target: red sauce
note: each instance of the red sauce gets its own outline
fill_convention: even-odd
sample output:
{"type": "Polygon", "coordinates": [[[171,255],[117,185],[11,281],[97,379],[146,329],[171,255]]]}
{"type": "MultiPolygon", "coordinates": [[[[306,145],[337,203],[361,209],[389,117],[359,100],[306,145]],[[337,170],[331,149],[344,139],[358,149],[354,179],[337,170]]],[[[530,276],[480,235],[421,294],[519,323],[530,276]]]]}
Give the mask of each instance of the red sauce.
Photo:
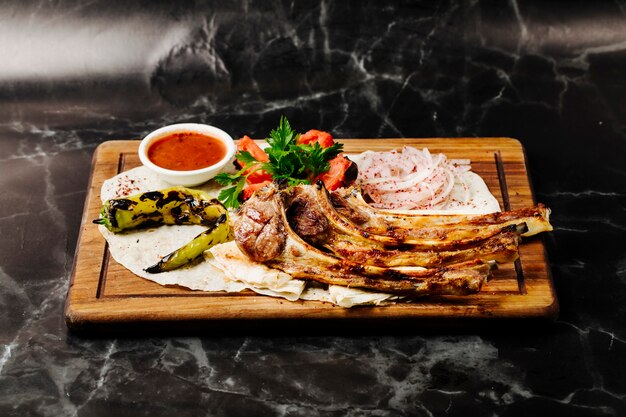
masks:
{"type": "Polygon", "coordinates": [[[221,140],[207,135],[188,132],[171,134],[155,141],[149,146],[147,154],[149,159],[156,165],[166,169],[180,171],[189,171],[208,167],[215,164],[224,158],[227,152],[226,146],[221,140]]]}

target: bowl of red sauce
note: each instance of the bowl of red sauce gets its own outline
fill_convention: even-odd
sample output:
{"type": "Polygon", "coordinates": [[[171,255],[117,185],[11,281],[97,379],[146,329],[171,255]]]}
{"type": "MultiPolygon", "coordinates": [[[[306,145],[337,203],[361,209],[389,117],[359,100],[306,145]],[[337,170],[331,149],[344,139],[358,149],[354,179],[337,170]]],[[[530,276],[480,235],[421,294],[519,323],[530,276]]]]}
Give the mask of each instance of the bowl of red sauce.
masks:
{"type": "Polygon", "coordinates": [[[156,173],[165,181],[175,185],[190,186],[198,185],[208,181],[220,172],[233,160],[236,150],[235,142],[229,134],[218,128],[209,125],[190,123],[183,123],[166,126],[156,130],[146,136],[141,142],[139,148],[139,157],[144,166],[156,173]]]}

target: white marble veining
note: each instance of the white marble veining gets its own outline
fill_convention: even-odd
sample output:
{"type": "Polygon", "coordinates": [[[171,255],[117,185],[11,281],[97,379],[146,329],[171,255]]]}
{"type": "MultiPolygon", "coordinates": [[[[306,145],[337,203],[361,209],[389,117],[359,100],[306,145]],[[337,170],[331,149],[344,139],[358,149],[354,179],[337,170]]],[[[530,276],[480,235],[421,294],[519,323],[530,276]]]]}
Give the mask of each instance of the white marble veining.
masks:
{"type": "Polygon", "coordinates": [[[623,2],[562,4],[535,2],[361,2],[358,6],[332,1],[306,2],[81,2],[67,1],[10,2],[0,9],[0,259],[0,416],[251,415],[265,416],[626,415],[626,328],[626,251],[626,196],[625,17],[623,2]],[[209,334],[186,337],[89,338],[67,333],[63,311],[93,150],[103,140],[137,138],[161,125],[193,120],[219,125],[234,135],[263,136],[283,113],[301,130],[321,128],[341,137],[512,136],[524,143],[537,199],[552,207],[555,230],[545,238],[561,312],[558,322],[546,325],[519,323],[477,329],[411,328],[399,333],[335,334],[316,328],[312,335],[209,334]]]}

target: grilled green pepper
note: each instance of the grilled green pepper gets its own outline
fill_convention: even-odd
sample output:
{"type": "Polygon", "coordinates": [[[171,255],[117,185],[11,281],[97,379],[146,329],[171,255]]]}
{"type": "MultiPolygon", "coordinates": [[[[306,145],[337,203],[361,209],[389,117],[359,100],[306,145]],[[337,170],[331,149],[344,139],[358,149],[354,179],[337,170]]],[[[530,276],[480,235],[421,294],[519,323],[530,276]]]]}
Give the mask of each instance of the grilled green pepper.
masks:
{"type": "Polygon", "coordinates": [[[160,224],[177,225],[185,225],[189,224],[210,226],[226,211],[221,203],[203,191],[188,189],[184,187],[174,187],[161,190],[142,193],[127,197],[107,200],[102,207],[100,218],[93,222],[104,225],[109,231],[116,233],[129,229],[160,224]]]}
{"type": "Polygon", "coordinates": [[[222,214],[215,224],[208,229],[197,236],[191,241],[182,247],[165,256],[156,264],[143,270],[149,273],[158,273],[175,269],[180,267],[192,261],[198,257],[206,250],[217,244],[229,240],[230,228],[228,223],[226,214],[222,214]]]}
{"type": "Polygon", "coordinates": [[[104,225],[109,231],[116,233],[135,228],[161,224],[176,225],[202,225],[210,228],[206,231],[200,234],[187,244],[166,256],[158,263],[145,269],[148,273],[156,273],[172,270],[184,265],[198,257],[206,250],[218,243],[222,243],[231,239],[230,226],[228,222],[228,213],[221,203],[202,191],[189,189],[182,187],[174,187],[166,189],[142,193],[128,197],[108,200],[103,205],[100,218],[93,223],[104,225]]]}

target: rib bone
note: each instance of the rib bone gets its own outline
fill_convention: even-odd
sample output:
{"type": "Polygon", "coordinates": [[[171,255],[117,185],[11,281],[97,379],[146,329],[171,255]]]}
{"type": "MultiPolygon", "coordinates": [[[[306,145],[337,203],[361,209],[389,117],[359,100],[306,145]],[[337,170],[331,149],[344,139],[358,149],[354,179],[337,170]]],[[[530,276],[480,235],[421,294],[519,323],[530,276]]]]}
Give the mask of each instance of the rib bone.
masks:
{"type": "Polygon", "coordinates": [[[380,210],[369,205],[364,199],[359,189],[354,186],[348,189],[338,190],[332,194],[332,202],[343,216],[351,220],[368,233],[408,240],[414,239],[439,238],[456,240],[461,236],[472,233],[476,230],[488,230],[494,228],[500,228],[513,224],[526,223],[528,230],[521,235],[526,237],[553,230],[549,220],[550,210],[542,204],[532,207],[504,212],[499,212],[483,215],[440,215],[418,214],[410,211],[394,210],[380,210]]]}
{"type": "Polygon", "coordinates": [[[292,229],[288,221],[282,193],[273,185],[260,190],[233,215],[232,225],[235,237],[240,249],[252,259],[282,270],[295,278],[311,279],[326,284],[369,289],[393,293],[409,294],[414,296],[434,294],[448,294],[461,295],[478,292],[490,273],[490,265],[480,260],[476,260],[430,269],[411,266],[388,268],[360,264],[356,262],[336,258],[317,249],[300,238],[292,229]]]}
{"type": "Polygon", "coordinates": [[[510,262],[518,258],[519,235],[527,230],[524,224],[494,227],[484,233],[478,229],[473,236],[464,235],[457,242],[449,238],[442,241],[427,239],[405,241],[390,237],[371,235],[352,223],[337,212],[331,202],[323,184],[319,183],[314,186],[301,186],[292,188],[287,203],[298,208],[297,215],[288,216],[289,222],[300,237],[312,244],[318,244],[330,250],[339,257],[363,264],[383,266],[415,266],[432,267],[478,259],[485,261],[510,262]]]}

